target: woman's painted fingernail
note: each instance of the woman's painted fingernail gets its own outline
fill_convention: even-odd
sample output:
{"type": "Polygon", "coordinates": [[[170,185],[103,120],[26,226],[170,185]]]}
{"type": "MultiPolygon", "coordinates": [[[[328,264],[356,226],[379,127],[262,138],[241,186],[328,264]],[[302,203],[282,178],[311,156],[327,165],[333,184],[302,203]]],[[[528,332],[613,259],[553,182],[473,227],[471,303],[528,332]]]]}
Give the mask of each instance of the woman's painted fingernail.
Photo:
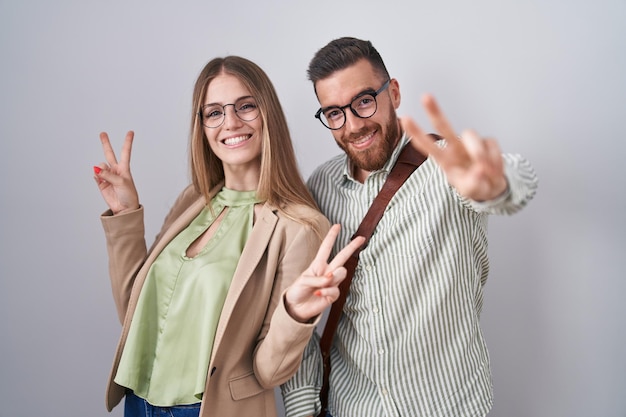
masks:
{"type": "Polygon", "coordinates": [[[320,290],[318,290],[314,292],[314,295],[319,296],[317,297],[322,296],[322,291],[320,290]]]}
{"type": "Polygon", "coordinates": [[[93,166],[94,173],[97,175],[98,173],[99,175],[102,170],[101,168],[97,166],[93,166]]]}

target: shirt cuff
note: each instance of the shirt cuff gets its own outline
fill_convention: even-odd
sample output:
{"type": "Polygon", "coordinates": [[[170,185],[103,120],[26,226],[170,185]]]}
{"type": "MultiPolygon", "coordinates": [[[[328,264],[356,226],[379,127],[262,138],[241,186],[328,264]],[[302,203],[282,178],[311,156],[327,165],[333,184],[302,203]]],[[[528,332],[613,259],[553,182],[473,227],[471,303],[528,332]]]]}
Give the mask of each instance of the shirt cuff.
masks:
{"type": "Polygon", "coordinates": [[[296,390],[287,393],[283,392],[283,397],[286,417],[296,417],[317,416],[321,411],[321,402],[319,397],[320,391],[320,387],[302,387],[296,390]]]}
{"type": "Polygon", "coordinates": [[[485,201],[480,201],[470,200],[473,207],[479,211],[485,211],[495,207],[497,207],[503,204],[510,199],[511,195],[511,191],[508,178],[506,178],[507,186],[504,192],[499,195],[493,199],[485,201]]]}

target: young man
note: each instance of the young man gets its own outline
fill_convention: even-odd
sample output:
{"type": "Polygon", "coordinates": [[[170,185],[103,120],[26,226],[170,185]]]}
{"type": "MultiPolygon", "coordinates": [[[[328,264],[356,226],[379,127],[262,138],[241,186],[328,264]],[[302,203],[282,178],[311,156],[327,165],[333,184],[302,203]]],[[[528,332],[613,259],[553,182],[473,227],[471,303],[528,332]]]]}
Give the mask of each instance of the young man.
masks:
{"type": "MultiPolygon", "coordinates": [[[[335,417],[366,416],[485,416],[492,406],[492,386],[488,353],[479,324],[483,300],[483,289],[488,275],[487,218],[489,214],[511,214],[522,208],[534,195],[538,181],[530,164],[518,155],[502,155],[496,141],[479,137],[473,130],[457,136],[431,96],[424,96],[423,104],[435,129],[444,139],[436,142],[423,133],[411,119],[401,120],[395,115],[401,99],[398,81],[390,77],[380,56],[370,42],[352,38],[342,38],[333,41],[317,52],[310,64],[308,72],[321,107],[315,116],[328,128],[344,153],[321,165],[309,178],[308,185],[323,212],[331,222],[343,224],[335,245],[337,251],[347,243],[379,191],[403,148],[411,145],[429,158],[409,177],[391,200],[368,245],[362,250],[332,346],[329,398],[329,412],[335,417]]],[[[310,344],[298,374],[283,387],[287,414],[291,416],[319,413],[318,395],[321,384],[321,361],[316,337],[310,344]]]]}

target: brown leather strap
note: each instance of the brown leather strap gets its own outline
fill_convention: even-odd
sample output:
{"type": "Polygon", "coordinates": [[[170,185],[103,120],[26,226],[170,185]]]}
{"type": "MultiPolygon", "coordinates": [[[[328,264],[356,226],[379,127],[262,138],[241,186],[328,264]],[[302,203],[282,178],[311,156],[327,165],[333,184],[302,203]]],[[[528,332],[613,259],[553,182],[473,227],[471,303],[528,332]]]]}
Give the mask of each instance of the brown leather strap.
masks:
{"type": "MultiPolygon", "coordinates": [[[[318,417],[326,416],[328,397],[330,366],[330,349],[346,299],[350,284],[358,263],[359,252],[367,246],[376,226],[382,217],[386,207],[395,193],[412,173],[425,161],[427,157],[418,152],[410,143],[405,146],[388,176],[382,188],[367,212],[353,237],[362,236],[366,239],[363,245],[357,249],[344,265],[347,271],[346,277],[339,286],[340,292],[339,298],[332,305],[320,342],[320,346],[322,354],[324,374],[323,384],[320,394],[322,405],[322,410],[318,417]]],[[[441,139],[438,135],[431,134],[434,140],[441,139]]]]}

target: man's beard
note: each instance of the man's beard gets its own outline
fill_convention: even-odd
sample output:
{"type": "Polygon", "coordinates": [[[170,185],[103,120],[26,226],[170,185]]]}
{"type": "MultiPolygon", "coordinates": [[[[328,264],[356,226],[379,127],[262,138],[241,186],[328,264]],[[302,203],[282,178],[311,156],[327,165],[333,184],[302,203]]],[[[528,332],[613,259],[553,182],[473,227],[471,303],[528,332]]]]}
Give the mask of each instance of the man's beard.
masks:
{"type": "Polygon", "coordinates": [[[389,159],[400,137],[400,132],[398,120],[393,109],[392,109],[386,129],[383,131],[380,124],[375,127],[379,134],[384,134],[384,137],[373,145],[364,150],[354,150],[348,143],[362,137],[372,131],[372,126],[367,127],[351,135],[346,139],[336,141],[339,147],[345,152],[352,163],[358,168],[369,172],[381,169],[389,159]]]}

